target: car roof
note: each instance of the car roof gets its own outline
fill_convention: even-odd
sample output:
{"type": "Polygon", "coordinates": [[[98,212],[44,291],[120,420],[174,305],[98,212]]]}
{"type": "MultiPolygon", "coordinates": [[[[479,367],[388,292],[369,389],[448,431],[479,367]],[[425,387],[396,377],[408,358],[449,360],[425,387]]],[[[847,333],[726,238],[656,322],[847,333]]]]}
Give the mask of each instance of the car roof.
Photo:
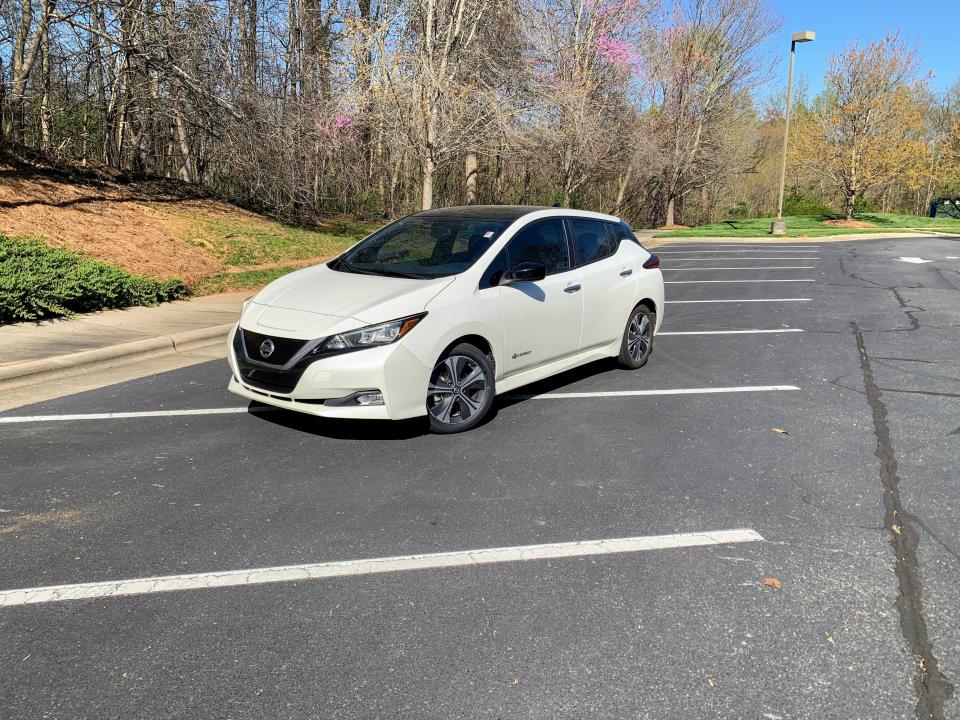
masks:
{"type": "Polygon", "coordinates": [[[525,215],[542,210],[549,209],[544,207],[516,205],[472,205],[470,206],[459,206],[433,209],[416,213],[416,217],[444,217],[467,218],[513,221],[525,215]]]}
{"type": "Polygon", "coordinates": [[[513,222],[527,215],[540,212],[544,216],[583,217],[614,221],[619,219],[604,214],[559,207],[553,207],[518,205],[472,205],[441,208],[433,209],[416,213],[415,217],[460,218],[469,218],[506,221],[513,222]]]}

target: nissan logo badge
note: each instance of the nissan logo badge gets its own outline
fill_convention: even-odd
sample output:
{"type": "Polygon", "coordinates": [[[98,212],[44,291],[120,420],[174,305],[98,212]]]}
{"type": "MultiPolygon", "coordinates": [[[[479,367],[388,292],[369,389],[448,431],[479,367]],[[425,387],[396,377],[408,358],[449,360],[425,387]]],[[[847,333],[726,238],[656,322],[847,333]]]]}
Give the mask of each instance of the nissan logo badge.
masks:
{"type": "Polygon", "coordinates": [[[260,344],[259,350],[261,357],[265,359],[269,358],[274,352],[275,346],[271,339],[266,339],[260,344]]]}

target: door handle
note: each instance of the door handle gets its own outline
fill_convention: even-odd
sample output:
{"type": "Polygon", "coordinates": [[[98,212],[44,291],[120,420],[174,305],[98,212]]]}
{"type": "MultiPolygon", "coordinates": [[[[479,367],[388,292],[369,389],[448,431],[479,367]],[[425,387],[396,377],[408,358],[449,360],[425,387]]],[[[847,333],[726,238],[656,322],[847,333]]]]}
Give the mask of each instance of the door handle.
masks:
{"type": "Polygon", "coordinates": [[[578,292],[581,288],[581,284],[572,284],[564,287],[564,292],[571,293],[578,292]]]}
{"type": "Polygon", "coordinates": [[[632,275],[633,271],[632,269],[625,269],[619,272],[621,277],[627,277],[631,275],[632,275]]]}

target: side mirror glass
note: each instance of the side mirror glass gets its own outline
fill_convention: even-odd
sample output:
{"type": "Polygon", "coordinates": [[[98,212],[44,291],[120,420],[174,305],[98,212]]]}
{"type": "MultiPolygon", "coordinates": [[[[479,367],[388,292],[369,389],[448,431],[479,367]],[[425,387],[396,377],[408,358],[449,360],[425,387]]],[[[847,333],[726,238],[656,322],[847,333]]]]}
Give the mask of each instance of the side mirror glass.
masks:
{"type": "Polygon", "coordinates": [[[507,273],[502,284],[508,284],[514,282],[533,282],[543,280],[546,276],[546,265],[538,262],[524,262],[516,265],[507,273]]]}

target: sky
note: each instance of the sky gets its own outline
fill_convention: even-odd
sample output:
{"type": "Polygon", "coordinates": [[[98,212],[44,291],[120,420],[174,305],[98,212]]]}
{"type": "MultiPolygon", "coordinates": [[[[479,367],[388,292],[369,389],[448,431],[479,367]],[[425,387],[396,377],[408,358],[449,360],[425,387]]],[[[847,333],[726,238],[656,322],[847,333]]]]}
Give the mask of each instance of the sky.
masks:
{"type": "Polygon", "coordinates": [[[771,96],[785,87],[791,33],[805,30],[816,31],[816,41],[797,46],[795,77],[804,76],[808,82],[811,98],[822,89],[824,72],[831,54],[842,52],[854,39],[864,43],[881,39],[889,31],[899,30],[903,38],[917,46],[922,72],[934,71],[929,87],[935,90],[945,90],[960,78],[960,49],[958,43],[957,4],[944,0],[771,0],[772,7],[783,17],[783,26],[777,35],[768,42],[769,51],[782,57],[775,78],[758,95],[771,96]]]}

